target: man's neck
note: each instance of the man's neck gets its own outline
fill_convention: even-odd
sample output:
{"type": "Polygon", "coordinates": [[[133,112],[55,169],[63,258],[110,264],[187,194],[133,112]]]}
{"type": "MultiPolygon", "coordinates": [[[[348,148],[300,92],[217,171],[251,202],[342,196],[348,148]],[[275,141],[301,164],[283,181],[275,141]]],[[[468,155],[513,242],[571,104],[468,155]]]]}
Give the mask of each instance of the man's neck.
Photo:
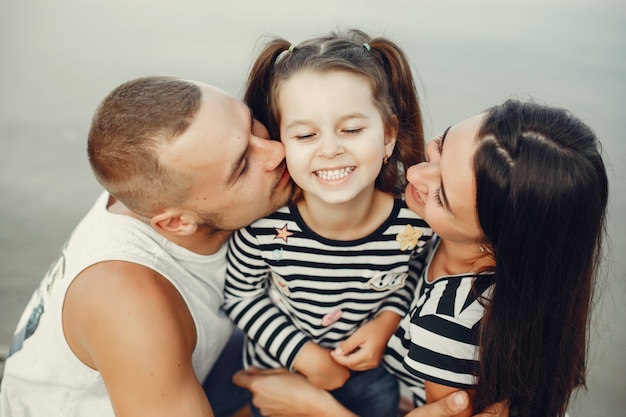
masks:
{"type": "Polygon", "coordinates": [[[107,206],[107,210],[114,214],[129,216],[138,220],[146,224],[169,241],[178,245],[192,252],[204,255],[211,255],[219,251],[222,246],[230,236],[232,232],[226,231],[215,231],[205,226],[199,226],[196,232],[190,235],[179,235],[168,232],[153,226],[149,218],[141,216],[127,208],[124,204],[112,196],[110,196],[107,206]]]}
{"type": "Polygon", "coordinates": [[[169,234],[160,230],[157,230],[160,234],[170,241],[191,251],[203,255],[212,255],[219,251],[220,249],[230,236],[232,232],[226,231],[220,231],[210,230],[205,226],[200,226],[196,232],[188,236],[182,236],[169,234]]]}

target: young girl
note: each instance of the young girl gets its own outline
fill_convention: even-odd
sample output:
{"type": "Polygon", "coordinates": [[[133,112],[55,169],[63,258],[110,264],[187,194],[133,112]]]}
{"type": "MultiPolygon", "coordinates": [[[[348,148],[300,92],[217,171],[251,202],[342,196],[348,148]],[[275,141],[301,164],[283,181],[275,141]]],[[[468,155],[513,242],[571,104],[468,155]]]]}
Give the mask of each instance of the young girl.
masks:
{"type": "Polygon", "coordinates": [[[269,128],[272,137],[279,136],[285,147],[287,167],[299,190],[290,205],[238,232],[231,240],[225,290],[225,310],[248,337],[244,355],[244,364],[261,368],[285,367],[303,374],[314,385],[329,390],[344,405],[360,416],[397,416],[397,382],[379,366],[387,341],[408,309],[417,283],[408,279],[408,262],[413,253],[420,251],[432,234],[427,224],[407,208],[401,196],[406,168],[423,160],[424,141],[417,95],[408,61],[398,46],[384,38],[370,38],[363,32],[353,31],[312,39],[295,46],[282,39],[271,40],[256,61],[250,76],[246,98],[255,116],[269,128]],[[341,365],[335,360],[339,356],[345,359],[341,365]]]}

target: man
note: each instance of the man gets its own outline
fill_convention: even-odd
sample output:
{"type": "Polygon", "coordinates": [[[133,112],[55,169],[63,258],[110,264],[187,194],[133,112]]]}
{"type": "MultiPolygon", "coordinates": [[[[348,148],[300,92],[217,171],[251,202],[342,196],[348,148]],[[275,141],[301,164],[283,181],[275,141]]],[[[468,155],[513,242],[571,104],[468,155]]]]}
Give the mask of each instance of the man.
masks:
{"type": "MultiPolygon", "coordinates": [[[[209,85],[167,77],[147,77],[124,83],[107,96],[96,112],[89,135],[88,154],[95,176],[106,190],[71,235],[60,258],[47,273],[20,320],[6,365],[0,396],[0,415],[5,417],[22,416],[214,416],[212,408],[230,399],[227,392],[210,404],[201,385],[232,333],[232,324],[220,310],[225,269],[225,243],[231,232],[267,215],[286,202],[292,187],[284,163],[284,151],[280,142],[267,140],[267,130],[253,119],[244,103],[209,85]]],[[[453,415],[439,410],[430,415],[435,417],[453,415]]],[[[254,390],[264,386],[263,381],[256,381],[254,390]]]]}
{"type": "Polygon", "coordinates": [[[20,323],[5,369],[2,388],[0,414],[4,416],[167,416],[213,416],[201,384],[231,334],[232,324],[220,310],[225,269],[225,243],[230,233],[275,210],[285,203],[292,192],[281,143],[260,137],[266,130],[254,120],[245,104],[212,86],[164,77],[152,77],[127,82],[112,92],[96,111],[89,135],[88,154],[95,175],[107,191],[72,234],[61,256],[32,299],[20,323]]]}

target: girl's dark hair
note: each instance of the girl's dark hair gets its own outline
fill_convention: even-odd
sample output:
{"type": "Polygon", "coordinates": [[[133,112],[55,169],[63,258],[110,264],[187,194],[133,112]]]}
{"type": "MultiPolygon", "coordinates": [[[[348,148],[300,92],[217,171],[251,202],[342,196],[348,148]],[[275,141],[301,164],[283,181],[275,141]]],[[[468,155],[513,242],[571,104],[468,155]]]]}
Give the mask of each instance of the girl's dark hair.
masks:
{"type": "Polygon", "coordinates": [[[328,35],[310,39],[294,46],[282,38],[272,38],[266,45],[254,63],[248,79],[244,100],[250,107],[255,117],[265,125],[274,139],[279,137],[280,110],[277,101],[277,90],[282,83],[298,71],[309,70],[321,72],[336,71],[346,71],[364,76],[370,81],[374,100],[383,118],[386,133],[397,129],[396,147],[376,180],[376,188],[397,194],[404,192],[406,169],[424,160],[424,139],[421,112],[410,66],[405,54],[394,42],[382,37],[372,38],[362,31],[353,29],[343,32],[334,32],[328,35]]]}
{"type": "Polygon", "coordinates": [[[473,161],[477,187],[477,207],[480,223],[495,258],[495,287],[487,307],[481,330],[478,383],[474,406],[475,412],[504,399],[510,399],[512,408],[522,416],[564,416],[573,389],[585,385],[587,337],[590,307],[600,257],[608,193],[608,181],[597,138],[589,127],[563,109],[510,100],[489,110],[478,134],[479,145],[473,161]]]}

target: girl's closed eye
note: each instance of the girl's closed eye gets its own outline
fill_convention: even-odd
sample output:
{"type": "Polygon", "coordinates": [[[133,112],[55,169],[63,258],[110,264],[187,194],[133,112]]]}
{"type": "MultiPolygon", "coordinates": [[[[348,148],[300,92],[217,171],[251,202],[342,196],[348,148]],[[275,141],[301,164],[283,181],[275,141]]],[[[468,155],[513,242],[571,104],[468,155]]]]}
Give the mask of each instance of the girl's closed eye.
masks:
{"type": "Polygon", "coordinates": [[[295,139],[300,140],[305,140],[313,138],[316,135],[313,133],[305,133],[303,134],[299,134],[294,136],[295,139]]]}
{"type": "Polygon", "coordinates": [[[361,128],[347,128],[342,130],[342,134],[343,133],[347,135],[357,135],[363,132],[364,128],[360,127],[361,128]]]}

